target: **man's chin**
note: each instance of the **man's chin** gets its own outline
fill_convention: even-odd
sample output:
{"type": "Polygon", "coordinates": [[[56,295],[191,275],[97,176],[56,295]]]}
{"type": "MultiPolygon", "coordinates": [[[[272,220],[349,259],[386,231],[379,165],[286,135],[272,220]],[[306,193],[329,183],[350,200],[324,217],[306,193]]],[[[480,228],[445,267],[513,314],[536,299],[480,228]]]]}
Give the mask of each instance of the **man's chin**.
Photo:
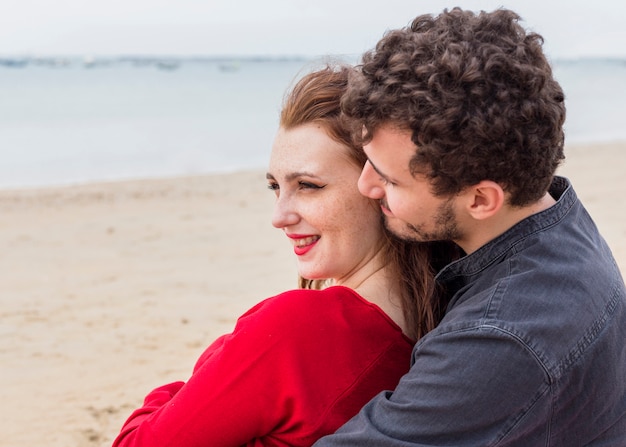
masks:
{"type": "Polygon", "coordinates": [[[385,216],[384,221],[384,225],[387,231],[392,235],[397,238],[401,240],[413,242],[421,242],[421,240],[417,238],[415,233],[409,229],[406,225],[400,222],[396,219],[393,220],[385,216]]]}

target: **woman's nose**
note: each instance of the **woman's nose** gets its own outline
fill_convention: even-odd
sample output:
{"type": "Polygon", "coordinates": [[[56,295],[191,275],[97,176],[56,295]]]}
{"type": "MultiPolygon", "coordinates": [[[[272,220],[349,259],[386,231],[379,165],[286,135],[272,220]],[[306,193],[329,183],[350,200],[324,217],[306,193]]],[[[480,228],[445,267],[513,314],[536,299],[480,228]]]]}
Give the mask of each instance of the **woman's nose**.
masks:
{"type": "Polygon", "coordinates": [[[276,228],[282,228],[296,224],[299,220],[299,216],[294,206],[290,197],[284,194],[277,196],[272,217],[272,225],[276,228]]]}
{"type": "Polygon", "coordinates": [[[372,199],[379,199],[383,198],[385,194],[381,181],[380,176],[372,167],[368,160],[364,166],[358,181],[358,188],[361,194],[372,199]]]}

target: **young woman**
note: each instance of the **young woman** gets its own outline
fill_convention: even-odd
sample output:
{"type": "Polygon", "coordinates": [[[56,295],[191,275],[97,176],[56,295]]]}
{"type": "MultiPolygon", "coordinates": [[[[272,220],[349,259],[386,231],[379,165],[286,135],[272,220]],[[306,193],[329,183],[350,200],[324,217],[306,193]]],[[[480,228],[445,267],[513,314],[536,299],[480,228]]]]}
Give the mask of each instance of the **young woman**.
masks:
{"type": "Polygon", "coordinates": [[[127,419],[113,447],[148,446],[218,447],[223,446],[310,446],[320,437],[336,430],[378,392],[393,389],[409,367],[413,343],[438,322],[444,304],[435,291],[433,272],[440,263],[449,262],[448,246],[400,243],[388,237],[382,225],[379,205],[358,193],[357,182],[365,159],[362,151],[351,143],[350,132],[341,122],[339,102],[348,82],[349,67],[326,68],[302,77],[285,100],[267,174],[269,187],[277,195],[272,225],[283,230],[293,245],[302,287],[265,300],[240,317],[233,332],[216,340],[200,357],[189,380],[166,385],[149,392],[142,406],[127,419]]]}

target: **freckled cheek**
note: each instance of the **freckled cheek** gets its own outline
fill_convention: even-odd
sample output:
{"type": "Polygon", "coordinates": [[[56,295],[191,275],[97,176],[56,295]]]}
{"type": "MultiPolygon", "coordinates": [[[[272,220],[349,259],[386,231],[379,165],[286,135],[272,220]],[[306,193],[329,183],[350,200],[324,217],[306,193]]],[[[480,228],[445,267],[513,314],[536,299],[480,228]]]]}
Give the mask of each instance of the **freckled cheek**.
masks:
{"type": "Polygon", "coordinates": [[[378,206],[369,201],[354,200],[346,209],[345,214],[349,216],[347,220],[351,228],[362,235],[379,232],[381,227],[381,213],[378,206]]]}
{"type": "Polygon", "coordinates": [[[312,203],[301,206],[299,210],[299,213],[303,221],[313,228],[309,229],[314,231],[324,232],[336,226],[335,222],[337,218],[337,208],[326,203],[321,203],[312,203]]]}
{"type": "Polygon", "coordinates": [[[364,200],[363,196],[347,195],[341,199],[340,205],[343,209],[345,213],[348,213],[354,216],[362,216],[369,212],[367,210],[370,202],[368,200],[364,200]]]}
{"type": "Polygon", "coordinates": [[[350,239],[360,235],[365,232],[369,232],[376,228],[380,221],[380,209],[370,201],[358,193],[354,194],[345,194],[341,197],[337,197],[322,204],[318,203],[315,208],[316,226],[319,230],[332,231],[350,239]]]}

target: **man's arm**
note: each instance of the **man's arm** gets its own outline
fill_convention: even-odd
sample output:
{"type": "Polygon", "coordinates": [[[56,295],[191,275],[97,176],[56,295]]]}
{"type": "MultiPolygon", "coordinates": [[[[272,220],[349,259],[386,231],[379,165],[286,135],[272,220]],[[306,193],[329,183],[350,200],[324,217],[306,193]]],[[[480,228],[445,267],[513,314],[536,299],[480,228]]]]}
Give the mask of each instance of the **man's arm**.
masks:
{"type": "Polygon", "coordinates": [[[402,379],[394,392],[381,393],[366,405],[361,412],[335,433],[318,441],[314,447],[365,446],[477,446],[514,445],[518,437],[523,435],[526,445],[534,445],[532,439],[545,439],[549,427],[550,395],[550,379],[542,364],[529,346],[512,334],[496,327],[482,326],[427,335],[415,348],[413,367],[402,379]]]}

